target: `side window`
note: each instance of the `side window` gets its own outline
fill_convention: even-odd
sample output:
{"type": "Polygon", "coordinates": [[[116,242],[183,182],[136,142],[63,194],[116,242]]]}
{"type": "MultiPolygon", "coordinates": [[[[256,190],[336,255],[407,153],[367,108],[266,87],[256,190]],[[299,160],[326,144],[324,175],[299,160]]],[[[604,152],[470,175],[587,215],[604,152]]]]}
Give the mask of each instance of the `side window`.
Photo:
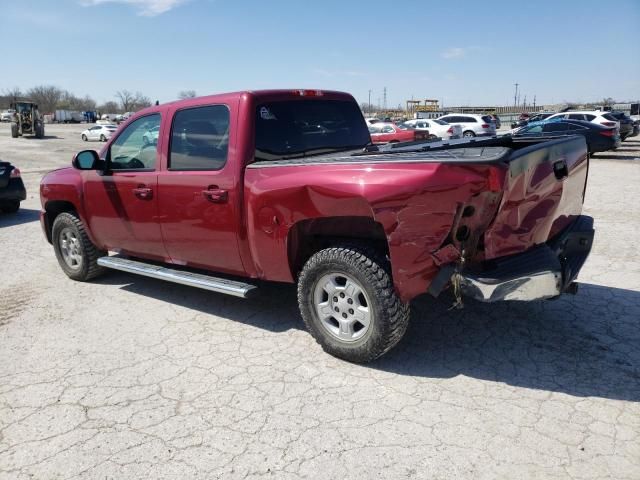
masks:
{"type": "Polygon", "coordinates": [[[157,145],[153,142],[149,142],[149,132],[155,127],[159,128],[161,118],[160,114],[152,114],[140,118],[131,123],[123,130],[110,147],[108,156],[111,170],[134,169],[154,169],[157,157],[157,145]]]}
{"type": "Polygon", "coordinates": [[[172,126],[169,165],[169,170],[221,170],[226,163],[228,151],[230,118],[229,109],[224,105],[215,105],[192,108],[178,111],[174,117],[172,126]]]}
{"type": "Polygon", "coordinates": [[[568,117],[569,119],[576,120],[585,120],[585,118],[584,114],[569,114],[568,117]]]}
{"type": "Polygon", "coordinates": [[[466,123],[476,123],[478,122],[476,118],[472,117],[463,117],[463,122],[466,123]]]}
{"type": "Polygon", "coordinates": [[[592,121],[596,118],[596,116],[591,114],[585,114],[586,119],[591,122],[592,121]]]}
{"type": "Polygon", "coordinates": [[[533,126],[525,127],[522,132],[523,133],[529,134],[540,133],[544,130],[542,125],[537,125],[533,126]]]}
{"type": "Polygon", "coordinates": [[[544,131],[547,132],[553,133],[560,132],[565,132],[569,129],[569,125],[565,122],[552,122],[550,123],[546,123],[544,126],[544,131]]]}
{"type": "Polygon", "coordinates": [[[457,123],[458,121],[458,117],[454,116],[447,116],[449,117],[444,117],[441,119],[449,123],[457,123]]]}
{"type": "Polygon", "coordinates": [[[384,133],[393,133],[396,131],[390,126],[388,125],[384,127],[382,131],[384,133]]]}

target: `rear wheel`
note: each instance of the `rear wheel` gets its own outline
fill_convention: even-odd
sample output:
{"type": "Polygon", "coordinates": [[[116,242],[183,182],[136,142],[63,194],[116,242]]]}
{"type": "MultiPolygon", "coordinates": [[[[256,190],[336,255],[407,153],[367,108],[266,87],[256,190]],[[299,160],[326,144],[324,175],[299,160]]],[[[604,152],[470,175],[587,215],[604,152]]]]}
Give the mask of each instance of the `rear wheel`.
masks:
{"type": "Polygon", "coordinates": [[[343,359],[354,362],[367,362],[378,358],[397,344],[406,332],[409,320],[409,305],[402,302],[395,292],[386,259],[374,251],[361,246],[345,245],[322,250],[313,255],[306,263],[299,277],[298,286],[298,302],[302,317],[310,333],[326,352],[343,359]]]}
{"type": "Polygon", "coordinates": [[[20,201],[14,200],[16,201],[7,201],[0,203],[0,210],[4,213],[16,213],[19,209],[20,205],[20,201]]]}
{"type": "Polygon", "coordinates": [[[42,139],[44,136],[44,125],[40,123],[38,123],[34,126],[34,130],[36,138],[42,139]]]}
{"type": "Polygon", "coordinates": [[[104,269],[97,264],[97,259],[107,254],[95,246],[88,237],[81,220],[74,214],[65,212],[57,216],[54,222],[52,230],[52,242],[59,265],[69,278],[79,281],[88,281],[103,273],[104,269]]]}
{"type": "Polygon", "coordinates": [[[19,132],[18,125],[17,123],[12,123],[11,126],[11,134],[12,138],[16,138],[19,136],[19,132]]]}
{"type": "Polygon", "coordinates": [[[464,131],[463,136],[464,137],[475,137],[476,135],[473,131],[467,130],[468,131],[464,131]]]}
{"type": "Polygon", "coordinates": [[[88,142],[87,136],[84,134],[83,133],[81,137],[82,139],[82,140],[86,142],[87,140],[88,142]]]}

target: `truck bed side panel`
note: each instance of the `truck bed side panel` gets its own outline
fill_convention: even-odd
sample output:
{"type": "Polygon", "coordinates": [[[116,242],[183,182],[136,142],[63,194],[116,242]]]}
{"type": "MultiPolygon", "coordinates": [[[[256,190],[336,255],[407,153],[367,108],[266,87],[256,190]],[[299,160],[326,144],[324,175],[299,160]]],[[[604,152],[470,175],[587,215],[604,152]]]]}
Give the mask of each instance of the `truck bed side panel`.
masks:
{"type": "Polygon", "coordinates": [[[475,165],[428,163],[413,163],[400,165],[393,163],[330,164],[286,166],[247,169],[245,176],[245,198],[247,203],[248,237],[258,276],[270,280],[293,281],[287,255],[287,242],[289,229],[298,221],[315,218],[358,216],[370,217],[382,226],[388,241],[394,282],[397,291],[405,301],[425,292],[437,269],[431,254],[441,246],[450,232],[458,207],[475,194],[487,190],[488,165],[475,165]]]}

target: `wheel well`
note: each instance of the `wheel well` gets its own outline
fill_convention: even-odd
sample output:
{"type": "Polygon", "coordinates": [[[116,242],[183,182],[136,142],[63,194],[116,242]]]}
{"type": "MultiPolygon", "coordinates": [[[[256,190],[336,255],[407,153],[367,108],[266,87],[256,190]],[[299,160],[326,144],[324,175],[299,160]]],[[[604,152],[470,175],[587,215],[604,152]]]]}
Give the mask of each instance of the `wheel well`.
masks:
{"type": "Polygon", "coordinates": [[[71,202],[65,201],[48,201],[45,207],[45,227],[47,239],[52,244],[52,228],[56,217],[60,214],[66,212],[76,212],[75,206],[71,202]]]}
{"type": "Polygon", "coordinates": [[[372,247],[385,256],[389,256],[388,242],[382,225],[369,217],[351,216],[329,217],[299,221],[289,230],[288,239],[288,255],[292,276],[296,278],[306,262],[317,251],[339,244],[360,242],[372,247]]]}

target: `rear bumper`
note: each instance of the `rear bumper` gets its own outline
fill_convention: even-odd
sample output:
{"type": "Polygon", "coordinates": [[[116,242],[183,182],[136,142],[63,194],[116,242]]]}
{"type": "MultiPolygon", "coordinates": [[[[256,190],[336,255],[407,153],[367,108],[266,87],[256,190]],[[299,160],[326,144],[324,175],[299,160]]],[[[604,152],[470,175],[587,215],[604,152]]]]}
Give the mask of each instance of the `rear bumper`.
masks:
{"type": "Polygon", "coordinates": [[[464,271],[459,274],[460,286],[463,295],[485,302],[490,302],[511,300],[526,301],[553,298],[572,288],[572,284],[590,253],[594,235],[593,218],[586,216],[579,216],[576,221],[550,242],[532,248],[520,254],[496,259],[486,263],[479,271],[464,271]]]}
{"type": "Polygon", "coordinates": [[[22,201],[26,200],[26,190],[23,182],[21,178],[11,178],[5,188],[0,188],[0,200],[18,201],[22,201]]]}

